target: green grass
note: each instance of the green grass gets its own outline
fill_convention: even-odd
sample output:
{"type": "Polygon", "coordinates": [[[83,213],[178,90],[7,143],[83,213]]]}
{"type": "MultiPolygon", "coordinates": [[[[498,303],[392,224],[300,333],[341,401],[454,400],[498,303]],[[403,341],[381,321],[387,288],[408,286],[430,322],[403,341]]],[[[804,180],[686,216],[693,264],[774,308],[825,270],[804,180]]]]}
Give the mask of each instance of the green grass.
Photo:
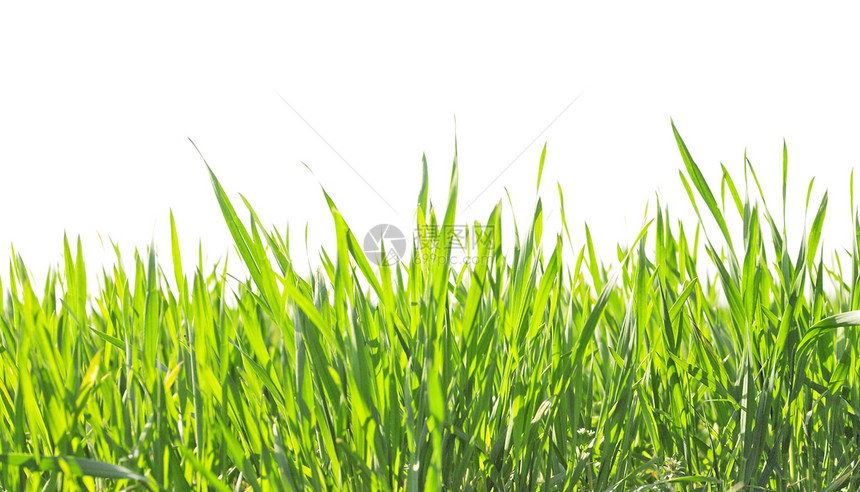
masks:
{"type": "MultiPolygon", "coordinates": [[[[294,271],[287,232],[264,228],[248,203],[241,219],[213,173],[211,179],[217,202],[250,278],[240,282],[197,259],[196,274],[185,278],[172,216],[172,262],[159,263],[153,250],[88,279],[80,244],[65,244],[64,263],[48,274],[43,292],[36,293],[19,256],[11,265],[0,316],[0,483],[5,490],[325,490],[860,490],[860,353],[860,252],[857,241],[825,263],[819,243],[828,200],[807,205],[809,220],[798,251],[788,251],[784,221],[785,185],[781,217],[768,210],[751,163],[746,161],[742,183],[724,171],[716,197],[676,131],[684,169],[680,176],[700,223],[674,223],[659,205],[637,238],[623,238],[611,268],[599,263],[589,233],[571,234],[562,209],[559,235],[543,235],[543,209],[539,200],[530,226],[517,232],[512,254],[502,253],[501,202],[483,223],[471,226],[467,242],[478,258],[473,264],[452,266],[450,246],[458,193],[456,155],[445,211],[428,206],[427,165],[417,204],[416,227],[424,237],[417,251],[397,265],[371,266],[334,202],[326,195],[336,227],[337,250],[320,251],[318,274],[303,278],[294,271]]],[[[854,236],[860,239],[860,217],[853,215],[854,236]]]]}

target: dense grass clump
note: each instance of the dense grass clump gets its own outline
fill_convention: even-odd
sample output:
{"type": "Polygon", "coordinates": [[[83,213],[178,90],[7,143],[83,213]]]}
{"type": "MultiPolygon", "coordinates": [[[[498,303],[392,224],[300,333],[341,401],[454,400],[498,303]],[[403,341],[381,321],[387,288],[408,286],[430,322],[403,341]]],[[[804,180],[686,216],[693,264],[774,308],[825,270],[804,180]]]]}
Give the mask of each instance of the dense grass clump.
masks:
{"type": "MultiPolygon", "coordinates": [[[[747,160],[742,191],[724,169],[718,200],[676,132],[685,170],[680,176],[700,220],[694,224],[673,223],[661,207],[628,247],[618,247],[618,262],[608,269],[599,264],[586,228],[585,245],[573,249],[562,203],[560,234],[545,238],[540,200],[531,224],[507,256],[503,252],[499,204],[484,223],[469,226],[464,247],[475,260],[454,266],[451,255],[458,185],[456,155],[444,215],[428,205],[426,162],[416,213],[419,239],[411,256],[396,264],[372,265],[332,200],[326,195],[337,231],[337,251],[320,253],[320,273],[303,279],[294,269],[286,235],[264,228],[248,203],[249,218],[242,221],[213,173],[211,179],[217,201],[250,278],[242,283],[200,263],[194,278],[185,278],[172,216],[172,265],[160,267],[153,250],[136,257],[129,272],[119,264],[98,279],[87,279],[81,249],[66,244],[64,265],[48,274],[44,292],[35,293],[20,257],[13,262],[0,315],[0,483],[5,490],[412,490],[860,490],[860,353],[860,252],[857,241],[826,268],[819,246],[827,202],[826,193],[795,253],[788,250],[784,221],[769,212],[751,164],[747,160]],[[705,270],[717,272],[713,281],[699,277],[705,270]],[[579,252],[563,262],[562,250],[579,252]]],[[[860,217],[851,225],[860,239],[860,217]]]]}

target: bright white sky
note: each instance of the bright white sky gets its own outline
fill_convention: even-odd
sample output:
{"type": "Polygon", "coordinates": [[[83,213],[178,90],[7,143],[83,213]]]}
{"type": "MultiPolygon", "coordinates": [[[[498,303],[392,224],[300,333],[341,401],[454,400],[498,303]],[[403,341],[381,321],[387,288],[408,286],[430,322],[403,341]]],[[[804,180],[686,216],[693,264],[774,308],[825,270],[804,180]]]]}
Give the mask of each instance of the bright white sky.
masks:
{"type": "Polygon", "coordinates": [[[333,225],[317,182],[326,187],[359,237],[376,223],[392,223],[409,231],[420,182],[420,154],[428,154],[433,202],[444,209],[453,150],[455,114],[459,141],[461,219],[483,219],[508,188],[521,221],[530,219],[540,146],[549,142],[542,187],[549,224],[558,221],[556,181],[562,184],[575,243],[583,244],[582,223],[587,220],[605,259],[613,259],[615,243],[632,241],[646,205],[658,192],[676,216],[690,217],[691,210],[677,174],[682,164],[668,121],[672,116],[705,174],[718,190],[719,162],[739,173],[745,147],[764,184],[772,209],[779,209],[782,138],[789,145],[789,234],[799,237],[808,180],[816,175],[815,208],[825,187],[831,190],[824,246],[834,248],[849,244],[848,177],[860,161],[857,144],[860,133],[860,12],[855,4],[778,5],[723,2],[718,8],[673,4],[599,2],[584,6],[537,4],[501,9],[495,4],[459,3],[420,8],[399,3],[283,6],[246,2],[229,6],[212,3],[150,2],[137,8],[123,2],[79,3],[4,2],[0,14],[0,256],[6,262],[12,242],[36,276],[61,259],[63,232],[81,236],[91,265],[110,260],[96,234],[115,239],[127,251],[154,241],[169,265],[169,209],[174,210],[187,266],[192,266],[198,239],[211,260],[223,256],[232,245],[200,159],[187,139],[192,137],[235,200],[243,192],[266,222],[293,227],[294,258],[304,262],[303,227],[309,222],[311,250],[331,241],[333,225]]]}

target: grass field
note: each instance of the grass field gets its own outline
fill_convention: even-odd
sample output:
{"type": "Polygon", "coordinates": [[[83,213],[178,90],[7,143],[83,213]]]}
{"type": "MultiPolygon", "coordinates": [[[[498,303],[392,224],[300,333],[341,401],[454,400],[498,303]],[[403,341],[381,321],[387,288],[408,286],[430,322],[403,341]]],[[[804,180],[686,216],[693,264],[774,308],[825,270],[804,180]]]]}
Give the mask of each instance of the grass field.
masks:
{"type": "MultiPolygon", "coordinates": [[[[747,163],[742,181],[724,171],[720,185],[708,185],[676,131],[683,167],[681,178],[700,223],[679,223],[658,206],[636,238],[622,238],[611,267],[598,262],[589,233],[571,234],[562,209],[559,235],[544,235],[541,201],[511,254],[502,253],[501,202],[483,223],[470,226],[466,245],[476,261],[454,266],[450,258],[458,188],[456,155],[445,210],[428,207],[427,166],[417,203],[416,228],[422,237],[412,255],[396,265],[372,265],[328,194],[337,236],[337,250],[319,252],[319,273],[302,279],[294,270],[287,232],[264,227],[250,207],[237,213],[214,174],[210,175],[217,202],[250,278],[239,282],[196,257],[181,256],[172,215],[172,255],[157,257],[152,249],[93,278],[87,278],[80,244],[66,243],[63,263],[49,273],[42,292],[35,292],[20,258],[12,262],[0,307],[0,488],[7,490],[474,490],[860,490],[860,334],[860,250],[857,242],[831,255],[819,247],[828,198],[808,205],[809,221],[798,251],[788,251],[782,204],[765,204],[752,164],[747,163]],[[183,277],[182,261],[199,263],[194,277],[183,277]]],[[[860,216],[850,226],[860,240],[860,216]]]]}

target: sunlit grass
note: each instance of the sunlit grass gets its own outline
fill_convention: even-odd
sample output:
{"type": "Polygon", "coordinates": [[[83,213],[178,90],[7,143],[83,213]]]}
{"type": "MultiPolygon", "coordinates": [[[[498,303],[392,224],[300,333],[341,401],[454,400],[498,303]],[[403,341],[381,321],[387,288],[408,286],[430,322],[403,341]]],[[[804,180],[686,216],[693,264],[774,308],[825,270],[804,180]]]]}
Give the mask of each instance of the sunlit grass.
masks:
{"type": "MultiPolygon", "coordinates": [[[[501,201],[483,223],[470,225],[466,246],[476,260],[463,265],[450,261],[459,180],[455,155],[446,210],[434,210],[428,203],[426,162],[416,213],[417,248],[398,265],[371,265],[332,199],[326,196],[335,223],[337,250],[319,252],[319,273],[303,279],[293,268],[288,232],[265,228],[247,202],[243,220],[210,170],[216,200],[250,278],[240,283],[198,258],[196,274],[186,279],[172,215],[172,260],[160,264],[153,249],[94,278],[86,278],[81,246],[65,243],[64,264],[48,274],[43,292],[35,293],[20,257],[11,264],[0,315],[0,479],[3,490],[118,490],[127,488],[185,490],[860,490],[860,461],[858,325],[860,321],[860,250],[856,241],[826,265],[820,243],[828,196],[813,208],[798,251],[788,251],[784,221],[785,185],[781,215],[766,205],[752,165],[746,160],[743,181],[734,181],[724,168],[717,198],[676,131],[684,169],[680,176],[700,223],[673,222],[659,205],[636,238],[619,238],[618,261],[604,269],[586,231],[575,244],[562,207],[559,235],[545,235],[541,200],[510,255],[502,248],[501,201]]],[[[850,225],[860,239],[860,217],[850,225]]]]}

